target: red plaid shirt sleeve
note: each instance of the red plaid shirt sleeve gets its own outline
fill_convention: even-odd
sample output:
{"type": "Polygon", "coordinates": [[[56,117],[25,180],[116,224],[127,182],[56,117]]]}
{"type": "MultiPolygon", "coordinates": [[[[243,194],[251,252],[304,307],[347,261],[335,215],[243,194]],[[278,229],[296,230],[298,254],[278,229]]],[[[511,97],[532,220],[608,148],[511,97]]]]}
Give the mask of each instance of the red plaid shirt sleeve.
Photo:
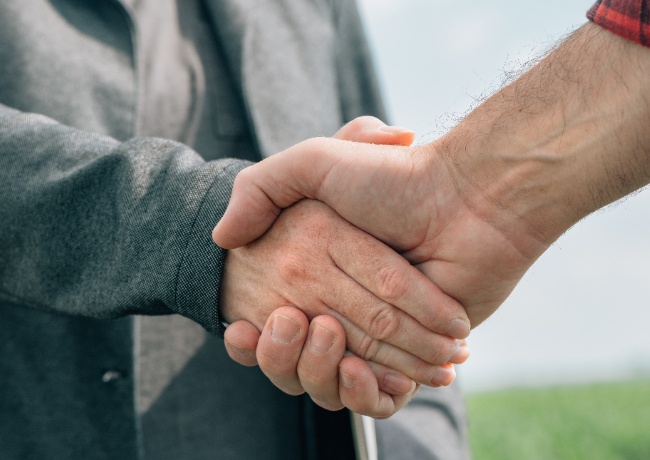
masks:
{"type": "Polygon", "coordinates": [[[617,35],[645,46],[650,46],[650,0],[600,0],[587,12],[587,18],[597,24],[617,35]]]}

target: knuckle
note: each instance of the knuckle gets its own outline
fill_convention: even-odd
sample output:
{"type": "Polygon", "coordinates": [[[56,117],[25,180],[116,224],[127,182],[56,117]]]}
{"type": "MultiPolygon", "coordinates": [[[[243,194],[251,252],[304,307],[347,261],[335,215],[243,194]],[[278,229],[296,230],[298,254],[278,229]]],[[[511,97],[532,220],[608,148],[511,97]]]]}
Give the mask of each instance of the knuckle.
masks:
{"type": "Polygon", "coordinates": [[[289,395],[294,396],[298,396],[305,393],[304,389],[298,384],[288,385],[283,385],[276,383],[276,385],[280,390],[289,395]]]}
{"type": "Polygon", "coordinates": [[[371,336],[367,334],[364,334],[358,346],[356,351],[353,352],[362,359],[368,361],[372,361],[376,356],[379,345],[377,341],[371,336]]]}
{"type": "Polygon", "coordinates": [[[351,123],[357,124],[363,127],[369,124],[379,124],[379,123],[383,124],[379,119],[373,116],[367,115],[363,115],[354,119],[351,123]]]}
{"type": "Polygon", "coordinates": [[[401,299],[406,293],[408,289],[407,281],[407,277],[404,272],[391,266],[383,266],[377,271],[376,280],[377,292],[380,298],[392,304],[401,299]]]}
{"type": "Polygon", "coordinates": [[[376,419],[384,419],[388,418],[393,415],[396,411],[388,407],[379,400],[373,399],[372,401],[368,400],[361,402],[357,402],[357,404],[352,403],[349,408],[353,411],[376,419]]]}
{"type": "Polygon", "coordinates": [[[253,171],[251,167],[248,167],[243,169],[237,174],[233,183],[233,189],[245,188],[247,184],[251,183],[254,176],[253,171]]]}
{"type": "Polygon", "coordinates": [[[424,361],[420,360],[415,369],[412,376],[408,376],[419,384],[430,385],[432,378],[432,376],[435,371],[436,366],[424,361]]]}
{"type": "Polygon", "coordinates": [[[399,315],[391,307],[380,308],[377,312],[376,311],[370,321],[369,332],[371,336],[378,340],[387,341],[395,337],[399,329],[400,323],[399,315]]]}
{"type": "Polygon", "coordinates": [[[372,416],[372,417],[376,419],[383,420],[388,418],[395,414],[396,410],[389,410],[383,409],[385,410],[379,410],[375,412],[372,416]]]}
{"type": "Polygon", "coordinates": [[[298,145],[301,151],[306,152],[317,155],[326,148],[325,147],[327,140],[328,139],[322,136],[317,136],[319,137],[314,137],[301,141],[298,145]]]}
{"type": "Polygon", "coordinates": [[[258,364],[263,373],[269,377],[296,380],[297,380],[297,375],[296,368],[297,364],[290,359],[287,359],[277,355],[273,350],[258,350],[257,359],[258,364]]]}
{"type": "Polygon", "coordinates": [[[298,379],[285,369],[272,366],[268,367],[263,367],[260,363],[260,367],[263,372],[276,387],[285,393],[294,396],[296,396],[304,393],[305,391],[298,379]]]}
{"type": "Polygon", "coordinates": [[[360,116],[348,122],[341,130],[346,137],[349,137],[355,133],[364,129],[368,125],[374,122],[375,118],[370,116],[364,115],[366,116],[360,116]]]}
{"type": "Polygon", "coordinates": [[[431,354],[430,361],[433,364],[446,364],[451,358],[455,350],[456,346],[453,340],[454,339],[444,338],[434,347],[434,352],[431,354]]]}
{"type": "Polygon", "coordinates": [[[431,352],[422,356],[422,357],[428,364],[433,365],[439,365],[443,364],[448,363],[447,354],[443,347],[435,346],[431,352]]]}
{"type": "Polygon", "coordinates": [[[323,400],[318,398],[314,396],[311,396],[312,401],[317,405],[326,410],[331,411],[337,411],[343,409],[344,405],[339,401],[336,402],[323,400]]]}
{"type": "Polygon", "coordinates": [[[249,355],[244,355],[236,351],[229,347],[227,347],[226,350],[230,358],[237,363],[246,367],[250,367],[258,365],[257,359],[253,354],[249,355]]]}
{"type": "Polygon", "coordinates": [[[284,373],[284,369],[279,362],[273,359],[272,357],[265,353],[258,353],[257,358],[258,364],[260,368],[267,376],[271,376],[280,375],[284,373]]]}
{"type": "Polygon", "coordinates": [[[277,253],[275,262],[276,270],[282,281],[287,282],[294,282],[300,279],[304,279],[308,273],[308,269],[304,261],[291,252],[282,252],[278,254],[277,253]]]}
{"type": "Polygon", "coordinates": [[[334,377],[336,376],[336,372],[330,373],[328,369],[307,367],[299,363],[298,366],[298,373],[300,380],[303,384],[312,388],[323,388],[332,382],[334,377]]]}
{"type": "Polygon", "coordinates": [[[438,330],[443,328],[446,326],[441,326],[441,323],[443,323],[445,318],[443,317],[442,308],[438,308],[437,304],[435,308],[430,308],[426,311],[426,315],[423,322],[424,326],[431,330],[438,330]]]}

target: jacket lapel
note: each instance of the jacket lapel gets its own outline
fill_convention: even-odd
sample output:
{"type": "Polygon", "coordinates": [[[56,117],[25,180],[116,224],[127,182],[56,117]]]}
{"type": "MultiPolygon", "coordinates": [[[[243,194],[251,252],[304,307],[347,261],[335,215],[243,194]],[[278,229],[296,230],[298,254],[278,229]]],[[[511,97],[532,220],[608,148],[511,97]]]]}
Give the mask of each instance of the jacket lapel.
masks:
{"type": "Polygon", "coordinates": [[[227,60],[234,80],[240,87],[253,133],[263,156],[269,156],[309,137],[332,135],[342,124],[334,49],[335,32],[332,25],[331,12],[324,3],[316,0],[204,0],[227,60]]]}

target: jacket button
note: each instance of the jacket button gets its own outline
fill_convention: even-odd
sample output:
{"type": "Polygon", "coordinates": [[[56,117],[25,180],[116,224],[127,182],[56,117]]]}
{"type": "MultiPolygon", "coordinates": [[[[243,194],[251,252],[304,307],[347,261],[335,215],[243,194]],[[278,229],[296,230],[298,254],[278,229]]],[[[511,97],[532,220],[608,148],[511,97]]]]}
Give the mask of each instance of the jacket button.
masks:
{"type": "Polygon", "coordinates": [[[118,380],[122,378],[122,374],[118,371],[114,370],[107,370],[102,376],[102,382],[107,383],[113,382],[118,380]]]}

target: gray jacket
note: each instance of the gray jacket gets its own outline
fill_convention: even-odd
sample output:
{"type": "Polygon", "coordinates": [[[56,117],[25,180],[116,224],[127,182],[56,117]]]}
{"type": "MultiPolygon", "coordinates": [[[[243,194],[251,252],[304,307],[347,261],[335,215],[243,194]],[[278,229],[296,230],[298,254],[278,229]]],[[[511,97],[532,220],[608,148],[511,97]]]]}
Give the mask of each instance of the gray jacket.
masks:
{"type": "MultiPolygon", "coordinates": [[[[180,314],[197,322],[212,334],[218,331],[217,298],[225,252],[210,242],[210,231],[225,210],[234,176],[249,163],[234,158],[207,162],[186,146],[170,140],[140,137],[138,122],[140,89],[137,24],[119,0],[2,0],[0,8],[0,459],[139,459],[139,431],[134,404],[132,315],[180,314]]],[[[383,115],[357,12],[350,0],[205,0],[211,21],[223,47],[230,72],[240,91],[254,140],[263,157],[306,138],[334,133],[343,122],[363,114],[383,115]]],[[[309,400],[282,395],[257,371],[234,365],[224,356],[219,358],[223,422],[218,428],[194,426],[195,432],[214,437],[215,458],[318,458],[309,400]],[[244,428],[255,436],[243,436],[244,428]]],[[[408,418],[378,426],[392,433],[412,432],[418,449],[437,444],[451,446],[447,459],[465,456],[462,404],[454,393],[439,392],[423,398],[449,439],[430,442],[431,435],[409,428],[408,418]]]]}

